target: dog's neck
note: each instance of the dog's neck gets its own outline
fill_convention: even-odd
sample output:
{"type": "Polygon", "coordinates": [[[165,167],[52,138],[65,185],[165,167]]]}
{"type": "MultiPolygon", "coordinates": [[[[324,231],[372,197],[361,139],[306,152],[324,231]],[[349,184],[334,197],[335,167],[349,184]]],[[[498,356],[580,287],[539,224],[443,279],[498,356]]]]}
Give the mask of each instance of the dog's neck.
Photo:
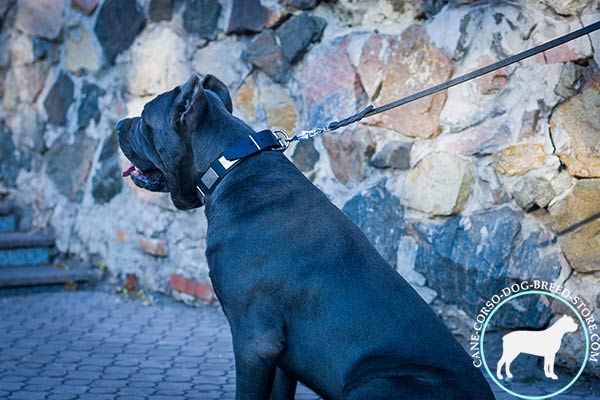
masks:
{"type": "Polygon", "coordinates": [[[205,197],[211,194],[214,189],[227,174],[242,161],[248,157],[264,151],[278,149],[285,149],[286,144],[270,130],[256,132],[246,124],[226,111],[219,100],[216,104],[208,101],[206,116],[202,124],[203,127],[211,127],[198,130],[192,137],[192,144],[195,170],[192,175],[195,179],[197,194],[201,202],[205,203],[205,197]]]}
{"type": "Polygon", "coordinates": [[[287,158],[283,153],[276,151],[267,151],[252,156],[244,160],[229,173],[217,186],[212,194],[206,197],[205,212],[210,225],[214,223],[234,223],[236,218],[247,218],[254,214],[260,214],[261,210],[268,209],[273,212],[282,207],[287,210],[291,202],[288,197],[297,194],[310,192],[311,184],[304,176],[287,158]]]}
{"type": "Polygon", "coordinates": [[[191,144],[194,157],[194,171],[193,175],[198,179],[209,167],[212,162],[216,159],[227,149],[238,140],[254,132],[252,128],[239,119],[228,113],[224,108],[215,106],[209,102],[210,109],[205,113],[206,118],[201,127],[192,135],[191,144]]]}

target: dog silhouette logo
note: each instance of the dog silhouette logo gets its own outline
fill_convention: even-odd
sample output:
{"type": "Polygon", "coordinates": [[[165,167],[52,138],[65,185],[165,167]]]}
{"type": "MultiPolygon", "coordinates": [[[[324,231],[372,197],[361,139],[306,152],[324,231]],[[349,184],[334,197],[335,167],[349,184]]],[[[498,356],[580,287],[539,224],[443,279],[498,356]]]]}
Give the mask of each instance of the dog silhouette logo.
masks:
{"type": "Polygon", "coordinates": [[[499,380],[503,380],[502,371],[502,367],[505,367],[506,377],[509,379],[513,378],[510,368],[512,362],[519,354],[524,353],[544,357],[544,373],[546,377],[555,380],[559,378],[554,372],[554,363],[556,354],[560,348],[563,336],[567,333],[575,332],[578,328],[578,324],[570,316],[564,315],[553,324],[545,330],[535,331],[530,331],[522,330],[514,331],[503,336],[502,350],[502,354],[497,364],[496,376],[499,380]]]}

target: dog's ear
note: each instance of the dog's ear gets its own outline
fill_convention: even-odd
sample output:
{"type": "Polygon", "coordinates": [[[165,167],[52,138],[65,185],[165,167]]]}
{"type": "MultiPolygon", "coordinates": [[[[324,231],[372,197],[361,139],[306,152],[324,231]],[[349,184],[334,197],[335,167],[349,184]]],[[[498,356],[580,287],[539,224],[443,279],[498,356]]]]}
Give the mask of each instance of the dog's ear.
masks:
{"type": "Polygon", "coordinates": [[[205,90],[209,90],[217,95],[221,100],[229,112],[232,113],[232,102],[229,91],[227,87],[224,83],[214,76],[210,74],[207,74],[202,81],[202,85],[205,90]]]}
{"type": "Polygon", "coordinates": [[[188,133],[195,132],[203,114],[205,111],[207,103],[206,94],[202,86],[200,79],[197,75],[192,75],[185,84],[180,86],[177,96],[173,102],[173,111],[171,122],[172,126],[177,132],[188,133]]]}

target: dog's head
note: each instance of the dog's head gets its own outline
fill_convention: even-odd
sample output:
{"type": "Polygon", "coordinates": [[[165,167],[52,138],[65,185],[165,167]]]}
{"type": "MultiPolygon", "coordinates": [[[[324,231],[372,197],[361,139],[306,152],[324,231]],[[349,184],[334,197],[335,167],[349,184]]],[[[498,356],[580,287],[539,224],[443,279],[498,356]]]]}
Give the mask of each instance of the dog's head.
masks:
{"type": "Polygon", "coordinates": [[[217,157],[223,146],[233,139],[221,138],[224,143],[220,146],[216,145],[214,136],[223,130],[223,126],[227,126],[227,120],[236,119],[231,115],[232,103],[227,86],[212,75],[208,75],[202,80],[194,74],[186,83],[160,95],[145,105],[142,116],[120,120],[116,126],[122,151],[131,162],[131,166],[123,172],[123,176],[129,176],[138,187],[152,191],[163,192],[170,192],[174,205],[180,209],[190,209],[204,205],[196,193],[196,184],[199,172],[211,157],[217,157]],[[202,155],[194,150],[202,147],[202,155]]]}

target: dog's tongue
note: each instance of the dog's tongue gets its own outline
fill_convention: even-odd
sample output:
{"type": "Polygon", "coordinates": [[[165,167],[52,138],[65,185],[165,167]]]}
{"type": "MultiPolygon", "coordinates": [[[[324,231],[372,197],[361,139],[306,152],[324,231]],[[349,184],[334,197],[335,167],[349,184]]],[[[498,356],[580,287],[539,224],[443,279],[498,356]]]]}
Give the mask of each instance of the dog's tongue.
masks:
{"type": "Polygon", "coordinates": [[[134,163],[130,163],[129,167],[126,169],[122,171],[122,177],[126,177],[130,176],[133,171],[134,171],[136,167],[132,164],[134,163]]]}

